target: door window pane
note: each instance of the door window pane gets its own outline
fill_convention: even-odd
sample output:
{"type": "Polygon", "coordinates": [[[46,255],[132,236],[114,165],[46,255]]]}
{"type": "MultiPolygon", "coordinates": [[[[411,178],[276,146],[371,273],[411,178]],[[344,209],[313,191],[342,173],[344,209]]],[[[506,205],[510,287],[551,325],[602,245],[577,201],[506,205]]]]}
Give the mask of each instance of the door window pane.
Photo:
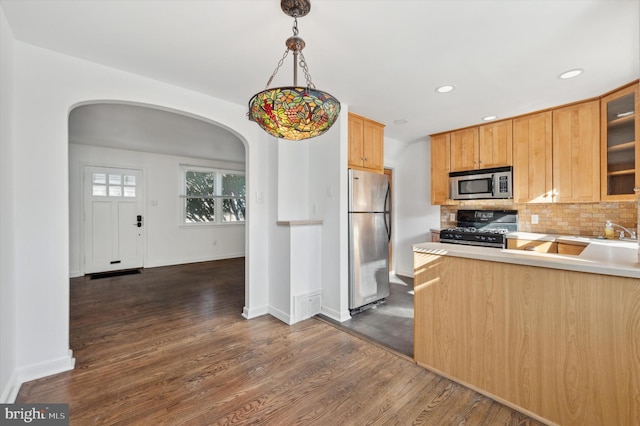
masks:
{"type": "Polygon", "coordinates": [[[136,184],[136,178],[135,176],[125,175],[124,178],[124,185],[131,186],[135,186],[136,184]]]}
{"type": "Polygon", "coordinates": [[[112,197],[118,197],[122,195],[122,188],[119,186],[109,186],[109,196],[112,197]]]}
{"type": "Polygon", "coordinates": [[[107,196],[107,186],[105,185],[93,185],[92,190],[92,195],[95,196],[107,196]]]}
{"type": "Polygon", "coordinates": [[[92,182],[96,184],[106,184],[106,174],[102,173],[93,173],[92,176],[92,182]]]}
{"type": "Polygon", "coordinates": [[[121,185],[122,179],[122,175],[118,174],[118,175],[109,174],[109,184],[112,185],[121,185]]]}
{"type": "Polygon", "coordinates": [[[136,188],[134,187],[128,187],[126,186],[122,189],[124,189],[124,193],[123,191],[124,197],[135,197],[136,195],[136,188]]]}

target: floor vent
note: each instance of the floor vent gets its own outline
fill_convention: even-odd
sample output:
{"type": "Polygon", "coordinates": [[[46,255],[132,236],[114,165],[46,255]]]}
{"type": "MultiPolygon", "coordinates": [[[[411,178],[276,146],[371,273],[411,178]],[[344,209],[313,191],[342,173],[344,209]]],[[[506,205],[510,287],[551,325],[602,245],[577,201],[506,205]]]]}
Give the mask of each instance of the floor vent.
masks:
{"type": "Polygon", "coordinates": [[[89,274],[91,280],[105,278],[137,274],[141,273],[142,272],[138,269],[132,269],[128,270],[124,270],[108,272],[105,272],[89,274]]]}
{"type": "Polygon", "coordinates": [[[314,292],[302,295],[294,296],[294,316],[295,322],[301,321],[320,313],[321,307],[321,291],[316,291],[314,292]]]}

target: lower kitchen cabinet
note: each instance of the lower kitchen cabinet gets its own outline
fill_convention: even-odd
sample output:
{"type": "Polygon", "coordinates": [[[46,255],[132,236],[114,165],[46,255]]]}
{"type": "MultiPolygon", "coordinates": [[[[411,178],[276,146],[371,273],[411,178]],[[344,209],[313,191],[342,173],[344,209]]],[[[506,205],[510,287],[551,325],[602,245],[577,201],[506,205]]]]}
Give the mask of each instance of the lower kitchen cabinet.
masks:
{"type": "Polygon", "coordinates": [[[513,249],[520,250],[541,252],[548,253],[558,253],[558,243],[551,241],[541,241],[521,239],[513,239],[509,238],[511,239],[507,239],[507,249],[513,249]]]}

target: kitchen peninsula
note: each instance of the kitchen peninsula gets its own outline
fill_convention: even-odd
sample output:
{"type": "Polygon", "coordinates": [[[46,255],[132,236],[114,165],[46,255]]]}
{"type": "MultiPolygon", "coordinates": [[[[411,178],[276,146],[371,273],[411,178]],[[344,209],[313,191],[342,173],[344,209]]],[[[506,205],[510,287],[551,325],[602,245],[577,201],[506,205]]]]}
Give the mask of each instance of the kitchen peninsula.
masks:
{"type": "Polygon", "coordinates": [[[637,243],[542,235],[538,237],[584,245],[579,256],[440,243],[423,243],[414,246],[415,318],[415,360],[419,364],[550,424],[638,424],[640,417],[640,266],[637,261],[637,243]]]}

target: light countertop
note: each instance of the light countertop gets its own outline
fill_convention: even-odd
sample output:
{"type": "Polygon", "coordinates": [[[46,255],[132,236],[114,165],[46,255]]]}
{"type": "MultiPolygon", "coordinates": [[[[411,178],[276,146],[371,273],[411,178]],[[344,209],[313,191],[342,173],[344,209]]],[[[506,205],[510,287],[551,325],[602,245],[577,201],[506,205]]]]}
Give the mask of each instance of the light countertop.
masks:
{"type": "Polygon", "coordinates": [[[568,255],[530,251],[495,248],[433,242],[415,244],[412,249],[417,252],[507,263],[591,273],[636,278],[640,278],[640,264],[638,260],[638,244],[632,241],[604,240],[580,237],[540,234],[519,233],[509,234],[511,238],[517,238],[547,241],[561,241],[578,243],[587,245],[580,255],[568,255]]]}

